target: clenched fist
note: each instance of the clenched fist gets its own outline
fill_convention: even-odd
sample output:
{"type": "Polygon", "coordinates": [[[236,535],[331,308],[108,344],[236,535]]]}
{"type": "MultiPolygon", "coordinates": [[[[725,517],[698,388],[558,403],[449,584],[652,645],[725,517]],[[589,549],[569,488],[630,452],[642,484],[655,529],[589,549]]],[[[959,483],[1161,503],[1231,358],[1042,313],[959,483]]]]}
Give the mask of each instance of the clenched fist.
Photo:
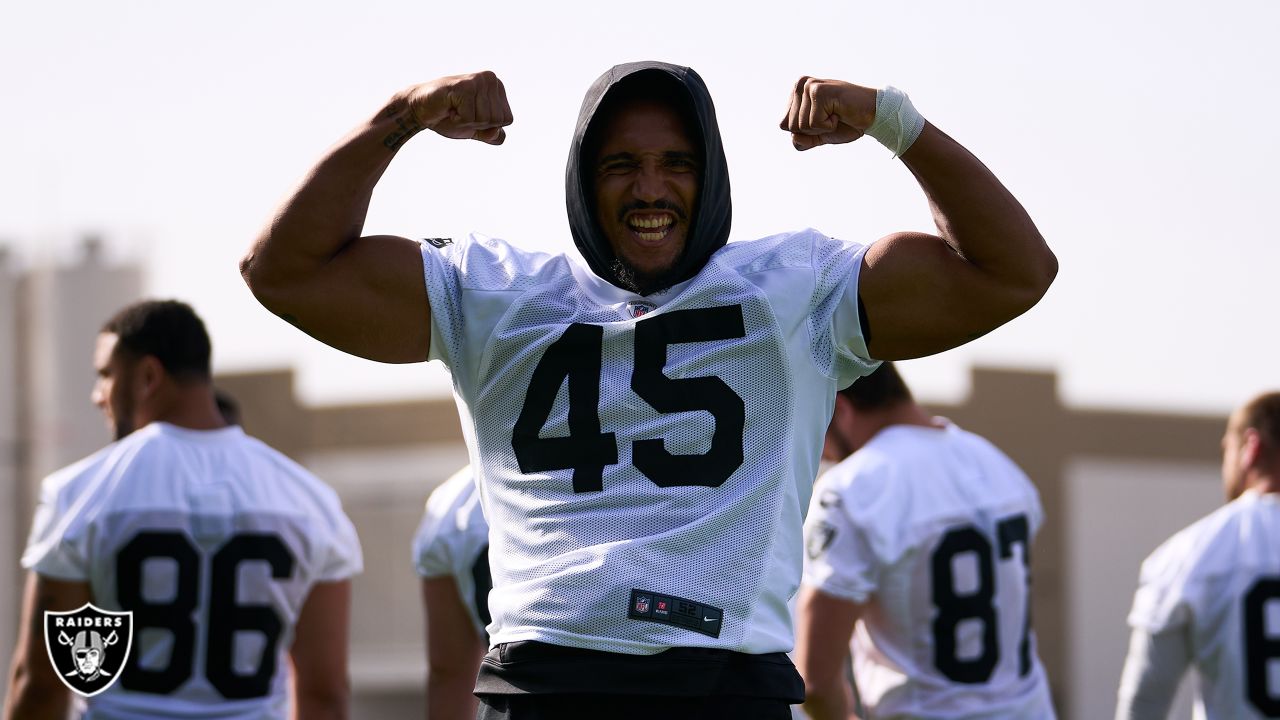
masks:
{"type": "Polygon", "coordinates": [[[793,146],[798,150],[806,150],[820,145],[845,143],[857,140],[874,123],[876,110],[876,90],[836,80],[826,80],[804,76],[797,81],[790,96],[787,111],[779,127],[791,133],[793,146]]]}
{"type": "Polygon", "coordinates": [[[472,139],[496,145],[504,142],[506,135],[503,128],[513,122],[503,83],[495,74],[489,71],[444,77],[412,87],[396,96],[388,109],[388,114],[397,119],[401,131],[388,136],[385,142],[389,147],[397,147],[421,129],[429,129],[445,137],[457,139],[472,139]]]}

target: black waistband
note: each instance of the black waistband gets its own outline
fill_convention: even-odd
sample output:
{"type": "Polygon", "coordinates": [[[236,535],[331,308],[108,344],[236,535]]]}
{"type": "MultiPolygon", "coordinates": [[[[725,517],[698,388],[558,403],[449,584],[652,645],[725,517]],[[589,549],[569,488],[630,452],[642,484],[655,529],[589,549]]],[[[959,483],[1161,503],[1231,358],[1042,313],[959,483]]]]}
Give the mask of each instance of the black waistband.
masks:
{"type": "Polygon", "coordinates": [[[748,654],[709,648],[674,648],[652,655],[631,655],[553,645],[534,641],[503,643],[488,652],[481,665],[475,689],[477,695],[540,694],[641,694],[686,696],[729,695],[776,698],[798,703],[804,701],[803,682],[786,653],[748,654]]]}

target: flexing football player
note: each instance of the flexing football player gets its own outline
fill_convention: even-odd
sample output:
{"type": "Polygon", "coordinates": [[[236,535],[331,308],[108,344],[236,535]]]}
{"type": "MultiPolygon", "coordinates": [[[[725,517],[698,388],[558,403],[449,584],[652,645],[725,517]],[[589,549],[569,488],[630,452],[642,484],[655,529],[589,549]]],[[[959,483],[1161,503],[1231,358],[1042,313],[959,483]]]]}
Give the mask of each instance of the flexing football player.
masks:
{"type": "Polygon", "coordinates": [[[979,161],[917,113],[903,92],[806,77],[796,82],[782,126],[797,149],[855,140],[866,132],[888,146],[916,176],[935,212],[939,234],[897,233],[867,247],[807,230],[729,243],[731,209],[728,167],[710,94],[694,70],[645,61],[612,68],[588,90],[570,147],[565,181],[570,228],[582,259],[523,250],[518,243],[475,235],[457,241],[361,235],[365,212],[377,181],[402,145],[422,130],[499,145],[513,119],[502,82],[490,72],[448,77],[406,88],[324,155],[278,210],[242,262],[242,274],[263,305],[316,338],[353,354],[388,362],[442,361],[450,370],[490,532],[492,638],[476,687],[483,717],[610,715],[620,711],[704,717],[789,717],[788,704],[801,701],[802,683],[785,653],[793,643],[787,600],[799,582],[802,522],[835,392],[875,368],[876,360],[936,353],[988,332],[1036,304],[1056,273],[1056,261],[1021,205],[979,161]]]}

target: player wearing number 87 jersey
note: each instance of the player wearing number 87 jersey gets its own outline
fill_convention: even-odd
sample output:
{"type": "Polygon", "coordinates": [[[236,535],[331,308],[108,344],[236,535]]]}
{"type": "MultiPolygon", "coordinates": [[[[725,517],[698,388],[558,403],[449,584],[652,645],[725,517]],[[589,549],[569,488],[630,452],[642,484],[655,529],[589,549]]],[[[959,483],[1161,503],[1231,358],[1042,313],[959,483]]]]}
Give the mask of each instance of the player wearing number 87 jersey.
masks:
{"type": "Polygon", "coordinates": [[[107,448],[46,478],[22,565],[31,569],[6,718],[53,717],[65,712],[69,694],[57,680],[44,646],[42,610],[75,610],[87,601],[108,611],[133,611],[132,648],[115,684],[89,699],[85,718],[286,718],[291,704],[298,718],[345,718],[348,710],[346,656],[350,581],[362,565],[359,542],[333,491],[296,464],[223,420],[216,405],[209,374],[209,342],[201,320],[183,303],[146,301],[122,309],[100,332],[94,361],[99,375],[93,394],[118,439],[107,448]],[[290,682],[286,652],[294,672],[290,682]]]}
{"type": "Polygon", "coordinates": [[[1254,720],[1280,717],[1280,392],[1260,395],[1232,413],[1222,440],[1222,475],[1228,504],[1166,540],[1142,565],[1139,585],[1128,620],[1132,628],[1130,648],[1120,684],[1117,720],[1164,720],[1188,666],[1197,670],[1197,717],[1209,720],[1254,720]]]}
{"type": "Polygon", "coordinates": [[[869,718],[1044,720],[1054,718],[1045,672],[1036,654],[1029,616],[1029,548],[1043,516],[1036,490],[1022,471],[991,443],[943,419],[930,417],[917,405],[893,366],[887,363],[837,396],[823,458],[840,463],[818,479],[805,527],[807,556],[798,607],[797,662],[806,684],[806,712],[817,720],[846,720],[849,700],[843,671],[845,654],[852,651],[855,685],[869,718]]]}

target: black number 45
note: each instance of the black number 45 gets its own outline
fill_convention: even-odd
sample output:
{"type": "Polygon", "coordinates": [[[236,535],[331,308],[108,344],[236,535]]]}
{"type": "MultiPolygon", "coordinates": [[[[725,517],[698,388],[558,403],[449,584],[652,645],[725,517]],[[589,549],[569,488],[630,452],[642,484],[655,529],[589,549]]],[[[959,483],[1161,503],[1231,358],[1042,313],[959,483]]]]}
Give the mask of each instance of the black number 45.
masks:
{"type": "MultiPolygon", "coordinates": [[[[718,377],[669,378],[663,373],[669,344],[718,341],[745,337],[742,307],[738,305],[685,310],[656,315],[635,323],[635,356],[630,388],[660,413],[707,411],[715,418],[715,429],[708,452],[698,455],[673,455],[666,450],[662,437],[634,440],[631,452],[634,466],[658,486],[721,486],[742,463],[745,408],[742,398],[718,377]]],[[[599,410],[603,339],[603,326],[574,323],[545,351],[534,372],[512,435],[512,446],[522,473],[571,469],[574,493],[602,491],[603,467],[619,462],[615,432],[602,433],[599,410]],[[556,395],[567,379],[569,436],[545,438],[538,436],[549,418],[556,395]]]]}

